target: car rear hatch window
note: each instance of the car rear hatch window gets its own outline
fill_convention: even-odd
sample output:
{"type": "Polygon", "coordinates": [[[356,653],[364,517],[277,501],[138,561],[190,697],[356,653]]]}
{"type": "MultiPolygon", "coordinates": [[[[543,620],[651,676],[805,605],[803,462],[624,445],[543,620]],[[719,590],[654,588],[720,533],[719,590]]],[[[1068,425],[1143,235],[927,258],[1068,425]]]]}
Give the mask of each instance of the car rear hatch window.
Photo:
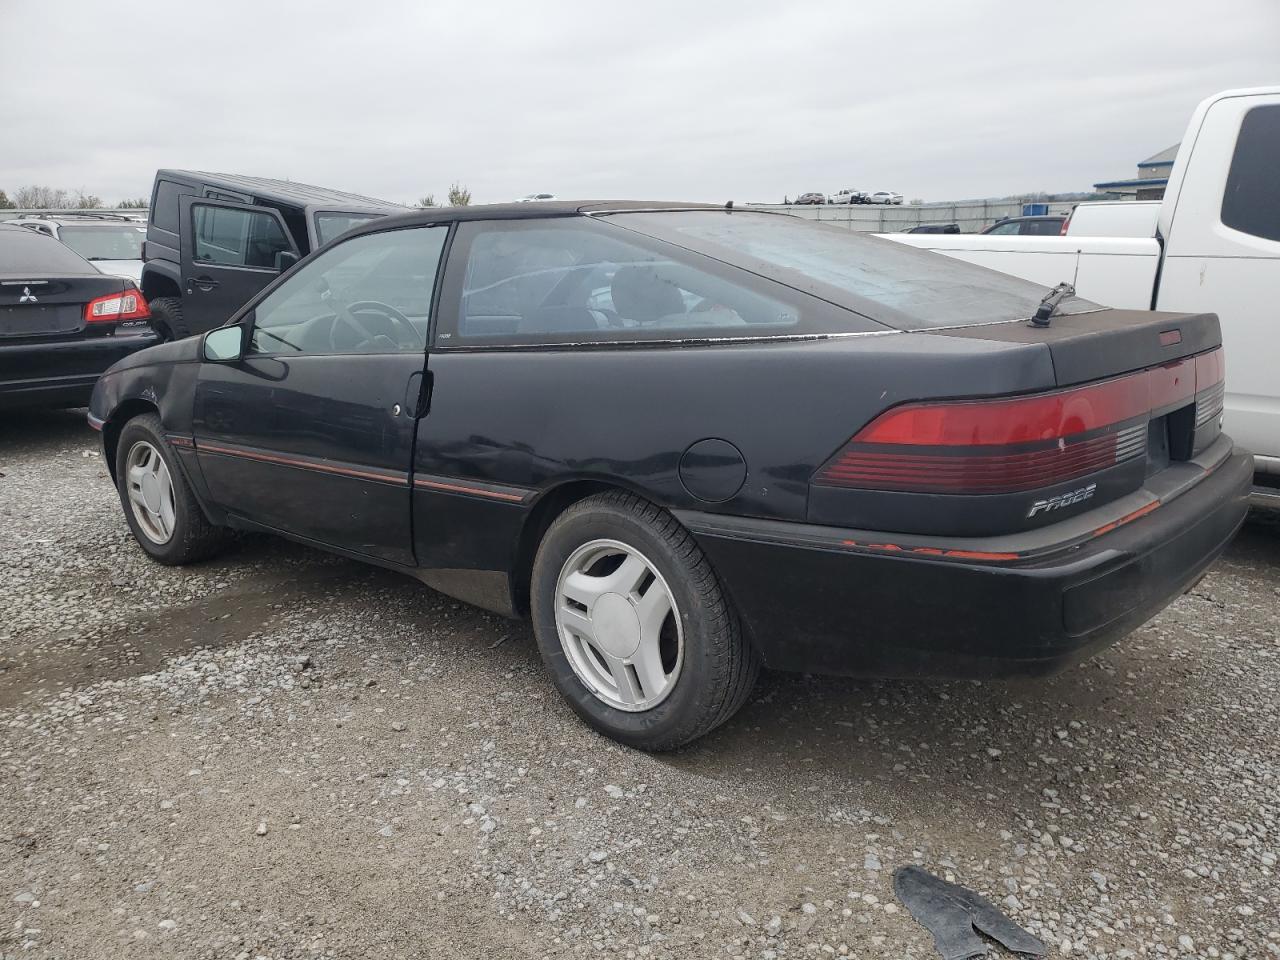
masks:
{"type": "Polygon", "coordinates": [[[96,275],[97,271],[75,252],[52,238],[26,229],[8,227],[0,230],[0,280],[23,280],[53,276],[96,275]]]}
{"type": "Polygon", "coordinates": [[[142,243],[145,238],[146,228],[143,224],[63,225],[60,230],[59,239],[81,256],[90,261],[117,260],[140,260],[142,256],[142,243]]]}
{"type": "MultiPolygon", "coordinates": [[[[1049,291],[1040,285],[952,258],[843,228],[785,215],[746,211],[701,210],[612,214],[609,219],[620,226],[731,263],[862,314],[871,319],[900,330],[922,330],[993,323],[1030,318],[1049,291]]],[[[1065,300],[1056,313],[1066,315],[1101,309],[1097,304],[1075,297],[1065,300]]]]}

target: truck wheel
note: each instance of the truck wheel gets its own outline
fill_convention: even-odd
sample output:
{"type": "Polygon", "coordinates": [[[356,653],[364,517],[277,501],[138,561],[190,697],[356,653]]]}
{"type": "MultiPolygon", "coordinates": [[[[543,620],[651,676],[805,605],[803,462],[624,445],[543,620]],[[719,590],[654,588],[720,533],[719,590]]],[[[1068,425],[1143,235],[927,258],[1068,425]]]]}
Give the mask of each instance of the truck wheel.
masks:
{"type": "Polygon", "coordinates": [[[531,595],[534,628],[540,652],[559,691],[582,718],[606,735],[632,747],[656,751],[674,749],[700,737],[726,721],[740,708],[754,685],[761,661],[742,634],[736,615],[705,555],[684,528],[663,510],[626,492],[597,494],[570,507],[551,524],[538,549],[533,568],[531,595]]]}
{"type": "Polygon", "coordinates": [[[122,429],[117,448],[116,465],[117,488],[129,527],[139,545],[154,559],[166,565],[181,565],[212,556],[224,544],[228,531],[207,521],[165,437],[160,419],[156,414],[144,414],[129,420],[122,429]]]}
{"type": "Polygon", "coordinates": [[[182,339],[191,335],[183,319],[182,302],[178,297],[161,297],[150,301],[151,324],[165,341],[182,339]]]}

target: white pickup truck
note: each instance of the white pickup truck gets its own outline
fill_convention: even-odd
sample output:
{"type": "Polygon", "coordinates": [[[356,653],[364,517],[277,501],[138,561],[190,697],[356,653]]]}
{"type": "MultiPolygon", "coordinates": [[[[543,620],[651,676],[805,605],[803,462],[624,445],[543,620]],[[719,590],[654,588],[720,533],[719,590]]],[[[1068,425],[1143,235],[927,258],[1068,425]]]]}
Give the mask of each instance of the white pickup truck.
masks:
{"type": "Polygon", "coordinates": [[[1255,453],[1255,504],[1280,507],[1280,86],[1227,91],[1204,100],[1194,112],[1173,167],[1152,237],[1124,237],[885,234],[895,241],[929,249],[1041,283],[1047,290],[1063,281],[1073,283],[1080,296],[1114,307],[1218,314],[1228,363],[1224,428],[1242,448],[1255,453]]]}

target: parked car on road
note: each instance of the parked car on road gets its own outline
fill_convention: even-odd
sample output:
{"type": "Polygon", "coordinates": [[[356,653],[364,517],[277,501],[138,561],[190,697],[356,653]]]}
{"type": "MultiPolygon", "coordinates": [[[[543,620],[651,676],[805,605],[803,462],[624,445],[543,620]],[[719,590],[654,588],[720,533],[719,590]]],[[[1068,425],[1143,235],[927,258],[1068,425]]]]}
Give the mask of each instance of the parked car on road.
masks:
{"type": "Polygon", "coordinates": [[[861,191],[850,189],[846,189],[838,191],[829,197],[827,202],[831,204],[861,204],[869,202],[867,194],[861,191]]]}
{"type": "Polygon", "coordinates": [[[797,205],[824,205],[827,201],[825,195],[819,192],[807,192],[800,195],[792,202],[797,205]]]}
{"type": "Polygon", "coordinates": [[[1029,216],[1006,218],[983,230],[982,234],[1001,236],[1058,236],[1062,233],[1066,216],[1029,216]]]}
{"type": "Polygon", "coordinates": [[[961,232],[958,224],[954,223],[927,223],[917,225],[906,229],[902,232],[908,233],[931,234],[958,234],[961,232]]]}
{"type": "Polygon", "coordinates": [[[160,341],[148,323],[147,303],[131,280],[103,274],[81,256],[45,232],[6,223],[0,225],[0,408],[43,406],[79,406],[87,403],[97,377],[116,361],[160,341]]]}
{"type": "Polygon", "coordinates": [[[446,593],[509,616],[531,615],[540,651],[560,692],[586,721],[622,742],[649,749],[675,748],[724,722],[744,701],[761,664],[780,669],[887,676],[1035,675],[1054,671],[1133,630],[1197,580],[1243,522],[1251,465],[1218,428],[1223,359],[1214,315],[1122,312],[892,242],[793,216],[713,207],[551,203],[422,211],[362,225],[305,259],[206,336],[162,345],[119,362],[96,386],[90,411],[128,523],[140,547],[163,564],[208,557],[229,527],[272,532],[410,574],[446,593]]]}
{"type": "Polygon", "coordinates": [[[140,286],[142,266],[142,248],[147,228],[142,218],[124,215],[89,213],[67,214],[31,216],[7,220],[3,222],[19,225],[53,237],[70,247],[102,273],[126,278],[140,286]]]}
{"type": "Polygon", "coordinates": [[[409,208],[389,202],[295,182],[195,171],[159,170],[155,179],[145,241],[141,288],[150,303],[154,327],[165,339],[179,339],[218,326],[288,266],[358,224],[409,208]]]}
{"type": "Polygon", "coordinates": [[[889,191],[878,191],[867,195],[865,202],[872,204],[895,205],[900,205],[904,202],[901,194],[889,191]]]}
{"type": "MultiPolygon", "coordinates": [[[[1280,382],[1274,305],[1280,288],[1280,179],[1275,173],[1280,161],[1280,86],[1227,91],[1204,100],[1192,115],[1154,223],[1144,237],[1078,235],[1069,225],[1068,236],[907,237],[898,234],[893,238],[1043,284],[1071,281],[1081,294],[1126,310],[1211,310],[1219,314],[1232,367],[1225,394],[1225,427],[1256,458],[1254,504],[1280,510],[1280,382]]],[[[1149,206],[1138,213],[1123,211],[1102,216],[1150,217],[1149,206]]]]}

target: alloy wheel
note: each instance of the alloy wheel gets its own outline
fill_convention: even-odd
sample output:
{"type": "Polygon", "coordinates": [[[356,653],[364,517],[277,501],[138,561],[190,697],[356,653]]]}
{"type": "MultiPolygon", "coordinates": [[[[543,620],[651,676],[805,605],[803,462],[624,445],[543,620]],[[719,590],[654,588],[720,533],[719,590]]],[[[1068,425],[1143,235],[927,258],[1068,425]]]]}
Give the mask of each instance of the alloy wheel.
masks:
{"type": "Polygon", "coordinates": [[[158,450],[149,442],[140,440],[130,448],[126,463],[126,485],[128,496],[138,527],[148,539],[157,544],[166,544],[172,537],[176,519],[174,489],[168,466],[158,450]]]}
{"type": "Polygon", "coordinates": [[[634,548],[618,540],[596,539],[577,547],[565,562],[557,580],[555,618],[561,647],[578,678],[596,698],[621,711],[640,712],[655,708],[674,690],[683,662],[683,632],[677,603],[667,583],[652,562],[634,548]]]}

